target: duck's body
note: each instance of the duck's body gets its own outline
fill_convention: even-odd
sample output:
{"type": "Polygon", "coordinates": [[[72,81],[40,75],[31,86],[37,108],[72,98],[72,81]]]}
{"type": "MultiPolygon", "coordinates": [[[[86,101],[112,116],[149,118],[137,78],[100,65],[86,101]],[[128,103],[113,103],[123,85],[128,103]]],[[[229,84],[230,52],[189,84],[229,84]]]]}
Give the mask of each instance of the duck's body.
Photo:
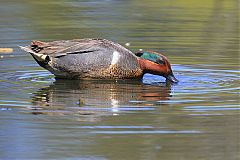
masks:
{"type": "MultiPolygon", "coordinates": [[[[134,54],[130,51],[122,46],[114,42],[103,39],[76,39],[74,40],[59,41],[47,42],[33,41],[31,46],[21,47],[25,51],[30,53],[39,65],[53,73],[57,78],[78,79],[132,79],[141,78],[145,72],[151,73],[160,75],[160,71],[156,73],[160,68],[162,76],[166,76],[163,74],[172,74],[171,68],[169,63],[161,67],[153,61],[142,58],[143,53],[134,54]]],[[[157,54],[156,52],[151,54],[157,54]]],[[[158,57],[163,58],[159,55],[158,57]]]]}

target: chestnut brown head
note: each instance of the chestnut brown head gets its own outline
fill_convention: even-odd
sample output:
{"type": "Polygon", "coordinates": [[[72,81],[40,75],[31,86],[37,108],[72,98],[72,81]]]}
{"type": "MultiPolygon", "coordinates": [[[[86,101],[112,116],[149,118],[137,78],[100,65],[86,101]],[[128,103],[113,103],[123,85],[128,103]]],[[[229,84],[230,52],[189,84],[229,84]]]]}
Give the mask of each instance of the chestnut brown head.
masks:
{"type": "Polygon", "coordinates": [[[142,69],[143,69],[144,73],[148,73],[156,75],[158,75],[162,76],[166,78],[166,81],[169,81],[173,83],[177,83],[178,81],[175,77],[172,71],[171,66],[167,58],[163,55],[159,53],[152,51],[140,51],[134,54],[139,57],[139,61],[142,69]]]}

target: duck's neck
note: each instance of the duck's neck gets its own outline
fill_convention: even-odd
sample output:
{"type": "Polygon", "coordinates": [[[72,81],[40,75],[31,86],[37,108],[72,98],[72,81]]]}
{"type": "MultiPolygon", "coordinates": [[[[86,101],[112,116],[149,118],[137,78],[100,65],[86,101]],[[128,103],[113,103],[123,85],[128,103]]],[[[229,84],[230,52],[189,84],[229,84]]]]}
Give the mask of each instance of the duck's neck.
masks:
{"type": "Polygon", "coordinates": [[[160,66],[156,64],[155,63],[148,60],[142,58],[138,58],[138,60],[141,70],[142,68],[143,74],[148,73],[152,74],[159,75],[159,70],[160,70],[162,69],[158,67],[160,66]]]}

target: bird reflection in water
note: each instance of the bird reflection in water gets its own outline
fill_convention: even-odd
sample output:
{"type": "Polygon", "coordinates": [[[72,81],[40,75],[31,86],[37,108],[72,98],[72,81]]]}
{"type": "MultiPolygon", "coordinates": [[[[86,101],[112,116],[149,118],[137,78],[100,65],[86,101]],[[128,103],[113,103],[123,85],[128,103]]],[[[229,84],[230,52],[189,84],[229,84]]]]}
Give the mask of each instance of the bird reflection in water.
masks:
{"type": "Polygon", "coordinates": [[[164,83],[160,83],[153,85],[147,85],[143,84],[143,82],[135,80],[121,80],[117,81],[95,80],[82,81],[68,80],[56,80],[53,84],[36,92],[32,98],[33,110],[32,114],[67,114],[90,115],[118,115],[121,111],[142,110],[152,110],[159,102],[167,100],[171,97],[171,85],[164,83]]]}

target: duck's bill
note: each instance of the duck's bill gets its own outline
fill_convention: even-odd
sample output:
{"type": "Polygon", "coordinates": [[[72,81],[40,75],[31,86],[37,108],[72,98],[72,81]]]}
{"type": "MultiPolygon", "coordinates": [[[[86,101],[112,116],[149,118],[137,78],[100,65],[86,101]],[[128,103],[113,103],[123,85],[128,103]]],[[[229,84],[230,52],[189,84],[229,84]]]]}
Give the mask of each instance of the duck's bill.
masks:
{"type": "Polygon", "coordinates": [[[172,83],[178,83],[179,82],[175,77],[173,74],[171,74],[167,76],[166,79],[168,81],[172,83]]]}

